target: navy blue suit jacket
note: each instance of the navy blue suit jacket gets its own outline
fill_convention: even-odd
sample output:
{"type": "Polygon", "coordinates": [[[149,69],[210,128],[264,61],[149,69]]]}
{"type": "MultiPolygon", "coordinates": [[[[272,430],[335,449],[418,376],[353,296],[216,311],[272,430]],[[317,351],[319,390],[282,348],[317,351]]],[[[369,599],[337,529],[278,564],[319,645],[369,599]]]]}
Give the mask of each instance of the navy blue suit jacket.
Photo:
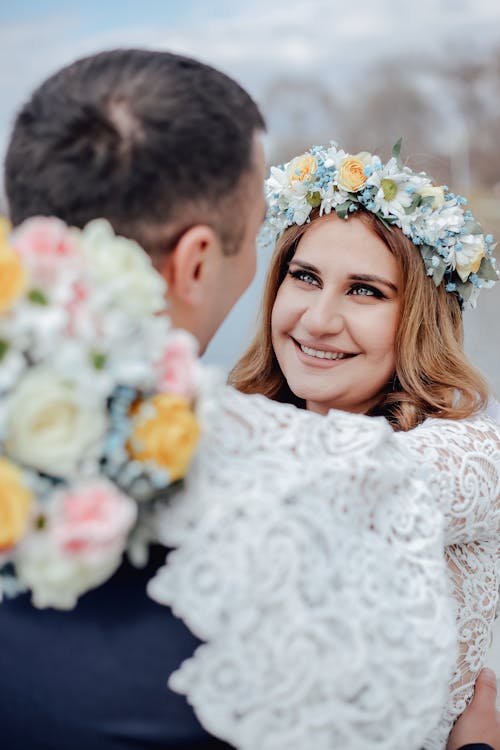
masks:
{"type": "Polygon", "coordinates": [[[191,655],[199,642],[169,608],[156,604],[145,594],[146,583],[165,559],[165,549],[153,548],[150,562],[146,569],[138,570],[126,562],[106,584],[84,595],[75,609],[69,612],[32,609],[27,594],[0,604],[0,745],[3,750],[155,750],[216,750],[230,747],[206,734],[186,700],[168,689],[167,679],[183,660],[191,655]]]}

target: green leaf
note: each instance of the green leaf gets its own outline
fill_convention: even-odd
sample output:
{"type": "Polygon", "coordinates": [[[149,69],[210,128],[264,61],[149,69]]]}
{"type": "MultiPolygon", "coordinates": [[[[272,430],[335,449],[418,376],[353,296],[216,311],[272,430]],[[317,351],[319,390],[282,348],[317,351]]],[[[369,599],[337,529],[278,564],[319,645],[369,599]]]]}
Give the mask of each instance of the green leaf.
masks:
{"type": "Polygon", "coordinates": [[[28,299],[34,304],[45,306],[48,304],[48,299],[42,291],[38,289],[32,289],[28,294],[28,299]]]}
{"type": "Polygon", "coordinates": [[[480,266],[478,272],[478,276],[483,279],[489,281],[498,281],[499,277],[498,273],[496,269],[491,262],[491,259],[486,256],[482,258],[480,266]]]}
{"type": "Polygon", "coordinates": [[[396,143],[394,145],[392,149],[392,156],[397,160],[398,164],[401,162],[400,156],[403,138],[401,136],[396,143]]]}
{"type": "Polygon", "coordinates": [[[478,235],[483,233],[483,230],[480,224],[472,220],[468,220],[464,225],[465,230],[467,234],[478,235]]]}
{"type": "MultiPolygon", "coordinates": [[[[412,196],[410,205],[405,208],[405,214],[408,215],[412,214],[417,207],[423,204],[424,200],[427,201],[427,198],[422,200],[422,196],[415,192],[412,196]]],[[[430,196],[430,202],[433,203],[433,198],[430,196]]]]}
{"type": "Polygon", "coordinates": [[[1,339],[0,340],[0,361],[2,361],[8,351],[10,347],[10,345],[8,341],[1,339]]]}
{"type": "Polygon", "coordinates": [[[347,217],[349,213],[349,208],[352,203],[353,202],[349,200],[336,207],[335,208],[336,213],[339,218],[343,219],[347,218],[347,217]]]}
{"type": "Polygon", "coordinates": [[[461,281],[456,282],[457,291],[461,296],[466,303],[468,301],[472,293],[472,284],[468,283],[465,283],[461,281]]]}
{"type": "Polygon", "coordinates": [[[434,196],[424,196],[426,197],[419,196],[420,201],[416,204],[422,206],[433,206],[435,200],[434,196]]]}
{"type": "Polygon", "coordinates": [[[436,286],[440,285],[443,279],[447,266],[444,260],[441,260],[438,266],[434,267],[434,272],[432,277],[434,282],[436,286]]]}
{"type": "Polygon", "coordinates": [[[96,370],[101,370],[105,367],[107,359],[106,355],[98,352],[91,352],[91,360],[93,365],[96,370]]]}
{"type": "Polygon", "coordinates": [[[42,530],[45,528],[46,524],[46,517],[42,514],[40,514],[35,520],[35,526],[36,530],[42,530]]]}
{"type": "Polygon", "coordinates": [[[382,215],[378,214],[376,214],[376,215],[379,220],[384,226],[386,229],[390,229],[391,225],[390,224],[382,215]]]}

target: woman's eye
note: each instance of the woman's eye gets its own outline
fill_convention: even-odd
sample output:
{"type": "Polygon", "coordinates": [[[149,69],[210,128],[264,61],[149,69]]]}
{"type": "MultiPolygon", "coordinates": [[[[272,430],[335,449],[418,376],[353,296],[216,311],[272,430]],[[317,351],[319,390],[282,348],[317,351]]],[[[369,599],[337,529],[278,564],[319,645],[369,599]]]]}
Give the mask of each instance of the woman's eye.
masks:
{"type": "Polygon", "coordinates": [[[289,275],[293,278],[308,284],[319,286],[318,279],[309,272],[302,270],[289,270],[289,275]]]}
{"type": "Polygon", "coordinates": [[[350,293],[355,296],[364,296],[371,297],[382,298],[385,296],[378,289],[373,287],[359,284],[351,287],[350,293]]]}

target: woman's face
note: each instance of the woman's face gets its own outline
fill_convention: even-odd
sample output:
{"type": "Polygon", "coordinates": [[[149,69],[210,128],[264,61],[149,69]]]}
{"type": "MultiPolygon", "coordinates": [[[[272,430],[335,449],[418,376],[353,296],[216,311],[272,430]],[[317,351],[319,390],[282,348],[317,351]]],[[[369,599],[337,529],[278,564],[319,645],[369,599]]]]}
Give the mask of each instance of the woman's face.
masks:
{"type": "Polygon", "coordinates": [[[400,308],[400,275],[396,260],[383,241],[357,217],[346,220],[330,215],[314,221],[302,237],[275,300],[271,318],[272,341],[277,360],[291,390],[296,396],[305,400],[308,409],[323,414],[334,408],[352,412],[365,413],[375,404],[381,391],[394,376],[395,368],[394,347],[400,308]]]}

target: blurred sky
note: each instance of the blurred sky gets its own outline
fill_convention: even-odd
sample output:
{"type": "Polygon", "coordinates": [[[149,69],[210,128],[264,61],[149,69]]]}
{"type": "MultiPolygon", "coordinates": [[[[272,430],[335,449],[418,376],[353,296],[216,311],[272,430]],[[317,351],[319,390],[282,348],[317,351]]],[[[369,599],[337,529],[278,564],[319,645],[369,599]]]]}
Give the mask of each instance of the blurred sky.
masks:
{"type": "MultiPolygon", "coordinates": [[[[137,46],[172,50],[197,57],[218,67],[237,79],[259,100],[266,86],[275,76],[317,76],[344,88],[349,96],[355,96],[355,79],[368,67],[386,54],[402,65],[425,65],[430,60],[480,59],[500,44],[500,2],[496,0],[420,0],[414,3],[395,0],[293,0],[140,0],[88,0],[76,3],[60,0],[16,0],[0,5],[0,153],[2,157],[16,111],[33,88],[52,72],[82,55],[117,46],[137,46]]],[[[208,357],[227,368],[233,363],[248,341],[260,295],[261,281],[267,258],[261,257],[257,279],[209,348],[208,357]]],[[[268,137],[268,149],[273,137],[271,132],[268,137]]]]}

